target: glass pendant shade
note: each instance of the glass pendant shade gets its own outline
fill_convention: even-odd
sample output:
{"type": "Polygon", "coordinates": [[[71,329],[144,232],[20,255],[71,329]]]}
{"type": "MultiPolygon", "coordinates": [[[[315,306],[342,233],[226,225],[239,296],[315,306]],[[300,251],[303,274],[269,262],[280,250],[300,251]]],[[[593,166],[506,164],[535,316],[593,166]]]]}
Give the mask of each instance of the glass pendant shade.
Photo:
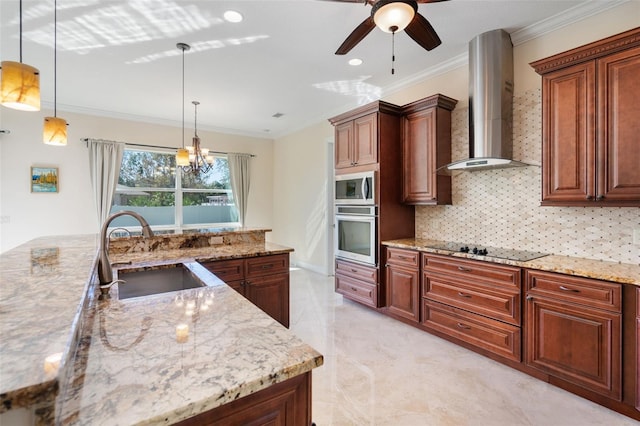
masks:
{"type": "Polygon", "coordinates": [[[188,166],[190,165],[189,160],[189,152],[188,150],[183,148],[184,149],[178,149],[176,155],[176,162],[177,166],[188,166]]]}
{"type": "Polygon", "coordinates": [[[43,142],[48,145],[63,146],[67,145],[67,124],[66,120],[61,118],[55,117],[45,117],[44,121],[43,142]]]}
{"type": "Polygon", "coordinates": [[[1,61],[2,72],[0,86],[0,102],[3,106],[24,111],[40,111],[40,88],[39,73],[38,69],[20,62],[8,61],[1,61]]]}
{"type": "Polygon", "coordinates": [[[412,20],[415,14],[415,9],[409,4],[399,1],[397,2],[391,2],[378,8],[375,12],[374,19],[375,24],[383,31],[389,33],[402,31],[407,27],[412,20]]]}

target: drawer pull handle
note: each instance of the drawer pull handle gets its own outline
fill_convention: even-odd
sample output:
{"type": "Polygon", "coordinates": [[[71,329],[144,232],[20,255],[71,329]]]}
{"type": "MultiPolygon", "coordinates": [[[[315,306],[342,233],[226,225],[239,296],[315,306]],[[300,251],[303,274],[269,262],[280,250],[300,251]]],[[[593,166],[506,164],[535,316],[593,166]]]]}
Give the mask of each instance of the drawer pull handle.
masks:
{"type": "Polygon", "coordinates": [[[576,289],[571,289],[567,287],[561,285],[559,288],[560,290],[568,292],[578,293],[581,291],[576,289]]]}
{"type": "Polygon", "coordinates": [[[466,325],[461,323],[457,323],[457,327],[461,329],[468,330],[472,328],[466,325]]]}
{"type": "Polygon", "coordinates": [[[470,298],[473,297],[469,294],[462,292],[458,292],[458,296],[466,298],[470,298]]]}
{"type": "Polygon", "coordinates": [[[357,269],[353,269],[352,267],[351,272],[356,273],[358,272],[357,269]]]}
{"type": "Polygon", "coordinates": [[[465,267],[459,266],[458,265],[458,270],[464,272],[471,272],[471,269],[465,267]]]}
{"type": "Polygon", "coordinates": [[[358,288],[353,287],[351,287],[351,290],[355,292],[359,291],[356,289],[358,288]]]}
{"type": "Polygon", "coordinates": [[[263,270],[269,269],[273,267],[273,264],[264,264],[266,265],[262,265],[261,268],[263,270]]]}
{"type": "Polygon", "coordinates": [[[398,255],[398,258],[402,260],[406,260],[410,258],[409,257],[401,255],[398,255]]]}

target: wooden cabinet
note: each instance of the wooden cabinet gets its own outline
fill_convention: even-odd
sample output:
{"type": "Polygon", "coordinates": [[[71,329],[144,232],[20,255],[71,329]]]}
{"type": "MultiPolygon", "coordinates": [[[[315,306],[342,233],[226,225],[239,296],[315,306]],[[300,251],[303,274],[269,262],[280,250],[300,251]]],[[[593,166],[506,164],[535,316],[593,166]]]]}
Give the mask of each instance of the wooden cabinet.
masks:
{"type": "Polygon", "coordinates": [[[542,205],[579,206],[640,206],[640,152],[637,136],[640,132],[640,103],[636,102],[640,95],[640,85],[637,80],[640,73],[640,27],[630,31],[535,62],[531,64],[542,77],[542,114],[543,134],[542,157],[542,205]]]}
{"type": "Polygon", "coordinates": [[[527,270],[525,276],[527,291],[526,303],[525,348],[525,358],[528,365],[556,377],[619,401],[622,396],[622,308],[621,285],[602,281],[547,272],[527,270]]]}
{"type": "Polygon", "coordinates": [[[439,94],[406,105],[403,109],[404,114],[402,123],[403,131],[403,201],[408,204],[434,205],[439,204],[451,204],[451,176],[436,174],[436,169],[451,162],[451,112],[458,101],[439,94]]]}
{"type": "Polygon", "coordinates": [[[640,287],[636,291],[636,349],[635,353],[636,375],[636,409],[640,410],[640,287]]]}
{"type": "Polygon", "coordinates": [[[337,169],[374,164],[378,162],[377,135],[377,113],[371,113],[369,114],[337,125],[335,129],[335,168],[337,169]]]}
{"type": "Polygon", "coordinates": [[[372,113],[337,125],[335,131],[335,168],[338,169],[374,164],[378,162],[377,133],[377,113],[372,113]]]}
{"type": "Polygon", "coordinates": [[[233,425],[312,425],[311,408],[311,373],[308,372],[262,390],[177,423],[181,426],[233,425]]]}
{"type": "Polygon", "coordinates": [[[368,266],[340,259],[336,259],[335,278],[335,288],[337,292],[350,299],[372,307],[378,307],[379,296],[378,269],[373,266],[368,266]]]}
{"type": "Polygon", "coordinates": [[[271,255],[237,259],[203,262],[204,266],[226,283],[283,325],[289,328],[289,254],[284,254],[271,255]]]}
{"type": "Polygon", "coordinates": [[[423,253],[422,258],[422,300],[421,323],[426,329],[437,331],[503,358],[519,362],[521,358],[521,296],[521,268],[423,253]]]}
{"type": "Polygon", "coordinates": [[[420,279],[419,266],[420,253],[416,251],[387,247],[385,268],[386,278],[386,301],[387,313],[407,319],[415,322],[419,322],[420,304],[420,298],[419,281],[420,279]]]}

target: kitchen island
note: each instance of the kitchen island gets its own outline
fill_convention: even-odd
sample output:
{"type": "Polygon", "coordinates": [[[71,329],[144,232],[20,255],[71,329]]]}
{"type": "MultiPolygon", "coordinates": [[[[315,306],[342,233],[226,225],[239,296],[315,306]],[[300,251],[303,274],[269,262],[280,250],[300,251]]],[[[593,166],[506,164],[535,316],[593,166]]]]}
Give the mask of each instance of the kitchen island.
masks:
{"type": "MultiPolygon", "coordinates": [[[[241,401],[304,377],[305,405],[310,405],[310,371],[324,362],[321,355],[203,268],[197,274],[207,287],[122,300],[115,297],[99,300],[95,288],[94,263],[97,243],[95,235],[37,239],[0,256],[2,279],[0,298],[0,325],[3,330],[0,363],[3,422],[11,416],[30,422],[69,424],[170,424],[241,401]]],[[[292,249],[266,242],[254,233],[246,238],[234,238],[219,245],[202,244],[209,234],[183,240],[179,247],[148,251],[122,250],[111,257],[113,262],[157,264],[287,253],[292,249]]]]}

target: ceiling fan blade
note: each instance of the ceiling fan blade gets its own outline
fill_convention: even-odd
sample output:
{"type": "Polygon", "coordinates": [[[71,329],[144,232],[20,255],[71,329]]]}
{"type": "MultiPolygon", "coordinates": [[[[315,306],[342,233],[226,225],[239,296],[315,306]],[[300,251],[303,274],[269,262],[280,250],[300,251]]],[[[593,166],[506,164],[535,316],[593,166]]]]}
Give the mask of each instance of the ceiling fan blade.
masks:
{"type": "Polygon", "coordinates": [[[361,41],[366,36],[373,30],[376,26],[372,17],[370,16],[355,28],[353,32],[348,36],[335,53],[337,55],[343,55],[347,53],[361,41]]]}
{"type": "Polygon", "coordinates": [[[441,40],[429,22],[420,13],[416,13],[411,23],[407,26],[405,30],[410,37],[426,50],[430,51],[441,44],[441,40]]]}

